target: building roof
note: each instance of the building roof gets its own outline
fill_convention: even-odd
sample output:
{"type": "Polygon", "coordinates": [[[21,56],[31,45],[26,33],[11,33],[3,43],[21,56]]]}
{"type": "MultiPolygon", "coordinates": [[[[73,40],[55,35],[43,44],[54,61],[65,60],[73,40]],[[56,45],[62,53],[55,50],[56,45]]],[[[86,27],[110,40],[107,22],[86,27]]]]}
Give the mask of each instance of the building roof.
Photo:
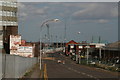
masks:
{"type": "Polygon", "coordinates": [[[120,48],[120,40],[113,43],[109,43],[111,44],[106,45],[106,47],[115,48],[120,48]]]}
{"type": "Polygon", "coordinates": [[[69,41],[67,44],[66,42],[66,46],[70,44],[80,44],[78,43],[73,40],[69,41]]]}
{"type": "Polygon", "coordinates": [[[109,43],[111,44],[106,45],[105,49],[107,50],[120,51],[120,40],[113,43],[109,43]]]}

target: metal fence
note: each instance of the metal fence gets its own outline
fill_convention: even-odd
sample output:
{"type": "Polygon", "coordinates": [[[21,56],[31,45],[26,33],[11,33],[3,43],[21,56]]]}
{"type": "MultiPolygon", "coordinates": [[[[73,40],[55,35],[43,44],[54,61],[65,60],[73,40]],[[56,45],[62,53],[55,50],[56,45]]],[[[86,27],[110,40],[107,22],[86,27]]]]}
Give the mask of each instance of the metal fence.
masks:
{"type": "Polygon", "coordinates": [[[2,79],[2,53],[0,53],[0,79],[2,79]]]}
{"type": "Polygon", "coordinates": [[[29,70],[33,65],[37,63],[37,58],[29,58],[18,56],[6,54],[0,54],[0,79],[3,78],[18,78],[23,76],[27,70],[29,70]]]}

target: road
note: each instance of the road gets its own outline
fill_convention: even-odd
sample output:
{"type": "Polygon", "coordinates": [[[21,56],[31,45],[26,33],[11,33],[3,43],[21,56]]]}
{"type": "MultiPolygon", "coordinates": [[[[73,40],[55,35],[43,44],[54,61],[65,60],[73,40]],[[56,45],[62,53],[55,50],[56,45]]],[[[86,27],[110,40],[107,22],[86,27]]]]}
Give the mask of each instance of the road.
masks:
{"type": "Polygon", "coordinates": [[[44,60],[43,63],[45,63],[47,67],[46,66],[47,74],[48,78],[71,78],[83,80],[119,80],[118,77],[119,77],[117,73],[104,70],[98,68],[90,67],[74,63],[76,62],[74,61],[73,61],[69,58],[65,56],[58,53],[56,53],[48,55],[55,58],[55,60],[44,60]],[[58,64],[57,60],[64,60],[65,62],[65,64],[59,63],[58,64]]]}

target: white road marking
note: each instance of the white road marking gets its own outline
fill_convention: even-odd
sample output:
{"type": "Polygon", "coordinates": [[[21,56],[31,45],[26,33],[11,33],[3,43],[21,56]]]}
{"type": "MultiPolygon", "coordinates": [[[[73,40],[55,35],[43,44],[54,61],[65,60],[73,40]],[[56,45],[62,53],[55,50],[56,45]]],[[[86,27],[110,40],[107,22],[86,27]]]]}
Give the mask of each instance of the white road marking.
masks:
{"type": "Polygon", "coordinates": [[[84,75],[87,73],[82,73],[84,75]]]}
{"type": "Polygon", "coordinates": [[[81,74],[84,75],[89,76],[87,77],[93,78],[97,80],[100,80],[98,78],[88,74],[82,72],[82,73],[69,67],[68,69],[81,74]]]}
{"type": "MultiPolygon", "coordinates": [[[[101,80],[96,77],[88,74],[87,74],[83,72],[80,72],[69,67],[65,66],[64,67],[68,68],[68,69],[81,74],[95,79],[97,80],[101,80]]],[[[75,64],[74,62],[71,62],[71,64],[75,64]]],[[[69,60],[66,58],[65,56],[65,60],[69,60]]],[[[63,56],[63,55],[62,54],[62,56],[63,56]]],[[[78,64],[76,64],[76,65],[77,65],[78,64]]]]}

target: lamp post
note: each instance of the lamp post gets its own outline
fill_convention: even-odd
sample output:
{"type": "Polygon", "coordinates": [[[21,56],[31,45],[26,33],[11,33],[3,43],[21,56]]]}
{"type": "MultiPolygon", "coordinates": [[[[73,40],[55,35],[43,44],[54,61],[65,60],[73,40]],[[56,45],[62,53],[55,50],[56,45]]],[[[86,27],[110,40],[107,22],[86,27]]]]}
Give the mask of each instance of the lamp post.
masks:
{"type": "MultiPolygon", "coordinates": [[[[78,34],[78,35],[82,33],[80,31],[76,33],[78,34]]],[[[79,39],[78,37],[78,41],[79,43],[79,39]]]]}
{"type": "MultiPolygon", "coordinates": [[[[81,51],[79,52],[78,50],[78,58],[79,56],[78,64],[81,64],[81,51]]],[[[80,34],[81,32],[80,31],[76,34],[80,34]]],[[[78,39],[79,41],[79,38],[78,39]]],[[[79,47],[79,46],[78,45],[78,47],[79,47]]]]}
{"type": "Polygon", "coordinates": [[[41,28],[40,31],[40,71],[41,69],[41,65],[42,61],[41,57],[42,59],[41,54],[41,35],[42,27],[49,22],[56,22],[60,20],[58,19],[50,19],[52,20],[48,20],[42,23],[43,24],[39,27],[41,28]]]}
{"type": "Polygon", "coordinates": [[[87,63],[88,65],[89,53],[89,48],[91,47],[88,46],[88,42],[86,47],[87,51],[87,63]]]}
{"type": "Polygon", "coordinates": [[[99,51],[99,63],[101,63],[101,57],[102,59],[101,52],[102,46],[101,48],[100,46],[99,51]]]}
{"type": "Polygon", "coordinates": [[[56,50],[58,47],[57,36],[56,34],[56,50]]]}

